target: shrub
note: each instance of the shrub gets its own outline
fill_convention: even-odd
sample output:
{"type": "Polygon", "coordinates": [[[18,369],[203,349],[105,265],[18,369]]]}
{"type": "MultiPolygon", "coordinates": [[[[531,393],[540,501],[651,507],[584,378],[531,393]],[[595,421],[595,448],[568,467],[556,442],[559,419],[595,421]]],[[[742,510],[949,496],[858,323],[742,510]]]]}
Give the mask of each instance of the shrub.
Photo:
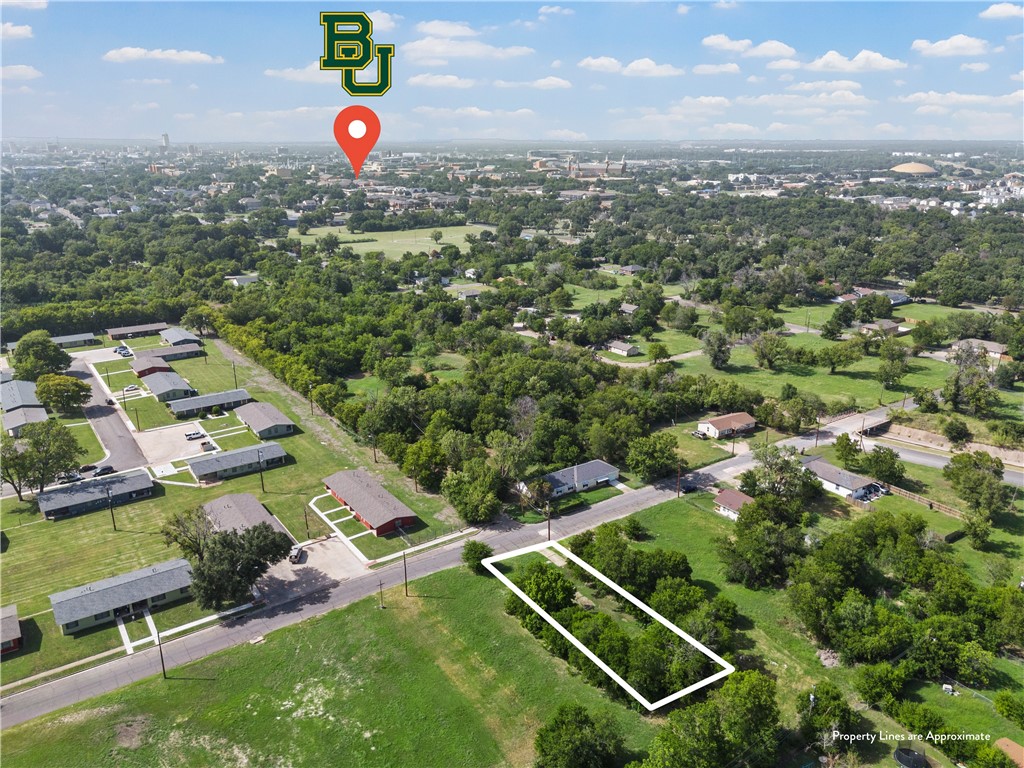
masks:
{"type": "Polygon", "coordinates": [[[465,543],[462,554],[462,562],[473,572],[480,575],[485,575],[487,571],[481,562],[492,555],[494,551],[492,547],[482,542],[471,539],[465,543]]]}
{"type": "Polygon", "coordinates": [[[954,444],[961,444],[970,440],[973,436],[967,424],[961,419],[952,416],[943,426],[942,431],[944,436],[954,444]]]}

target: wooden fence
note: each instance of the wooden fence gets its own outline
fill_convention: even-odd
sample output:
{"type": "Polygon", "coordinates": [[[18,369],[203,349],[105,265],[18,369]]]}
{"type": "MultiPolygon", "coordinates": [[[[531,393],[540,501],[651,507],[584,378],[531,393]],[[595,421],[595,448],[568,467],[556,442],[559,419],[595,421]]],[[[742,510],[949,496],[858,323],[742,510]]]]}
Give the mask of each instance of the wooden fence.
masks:
{"type": "Polygon", "coordinates": [[[920,495],[887,483],[879,482],[879,484],[894,494],[911,500],[923,505],[930,509],[936,509],[958,519],[963,519],[962,513],[957,509],[941,503],[929,499],[920,495]]]}

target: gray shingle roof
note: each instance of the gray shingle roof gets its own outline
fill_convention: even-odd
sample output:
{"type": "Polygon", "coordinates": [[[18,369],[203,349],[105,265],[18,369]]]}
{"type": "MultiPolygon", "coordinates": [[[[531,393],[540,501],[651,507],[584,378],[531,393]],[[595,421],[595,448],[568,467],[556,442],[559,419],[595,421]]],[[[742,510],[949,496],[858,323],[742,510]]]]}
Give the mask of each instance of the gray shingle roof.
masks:
{"type": "Polygon", "coordinates": [[[217,530],[235,530],[242,531],[261,523],[266,523],[276,530],[287,535],[294,541],[294,539],[278,518],[271,514],[253,494],[229,494],[202,505],[204,510],[217,530]]]}
{"type": "Polygon", "coordinates": [[[5,413],[3,419],[3,427],[8,430],[19,428],[30,423],[36,423],[44,421],[48,418],[44,408],[40,407],[30,406],[28,407],[23,407],[11,412],[5,413]]]}
{"type": "Polygon", "coordinates": [[[0,402],[5,412],[24,407],[37,407],[41,405],[36,395],[36,386],[34,382],[11,380],[0,385],[0,402]]]}
{"type": "Polygon", "coordinates": [[[0,642],[7,642],[18,639],[22,636],[20,625],[18,618],[16,603],[0,608],[0,642]]]}
{"type": "Polygon", "coordinates": [[[153,480],[145,470],[140,469],[125,473],[90,479],[43,491],[36,496],[40,510],[45,513],[49,511],[106,498],[108,487],[112,496],[153,488],[153,480]]]}
{"type": "Polygon", "coordinates": [[[135,355],[137,359],[154,358],[162,359],[168,357],[172,358],[185,355],[193,352],[200,353],[202,349],[198,344],[187,344],[179,346],[155,348],[137,351],[135,355]]]}
{"type": "Polygon", "coordinates": [[[876,481],[836,467],[821,457],[814,457],[804,461],[804,467],[809,470],[821,480],[832,483],[840,487],[855,491],[876,481]]]}
{"type": "Polygon", "coordinates": [[[251,400],[249,393],[244,388],[207,394],[175,401],[170,404],[171,411],[176,413],[207,409],[228,404],[234,402],[251,400]]]}
{"type": "Polygon", "coordinates": [[[168,327],[166,323],[162,322],[157,323],[143,324],[139,325],[119,327],[107,329],[108,335],[139,334],[139,333],[148,334],[156,333],[160,331],[164,330],[168,327]]]}
{"type": "Polygon", "coordinates": [[[269,442],[256,446],[249,446],[208,456],[202,456],[186,460],[187,465],[196,477],[203,476],[252,463],[258,462],[260,450],[264,462],[277,458],[282,458],[288,455],[277,442],[269,442]]]}
{"type": "Polygon", "coordinates": [[[180,558],[50,595],[55,620],[59,626],[104,612],[191,585],[192,579],[191,565],[185,560],[180,558]]]}
{"type": "Polygon", "coordinates": [[[397,518],[416,517],[415,513],[384,488],[377,479],[363,469],[340,471],[324,479],[325,485],[339,496],[373,527],[377,528],[397,518]]]}
{"type": "Polygon", "coordinates": [[[161,331],[160,335],[164,342],[172,345],[183,341],[187,341],[198,344],[199,340],[197,336],[190,332],[179,327],[171,327],[161,331]]]}
{"type": "Polygon", "coordinates": [[[294,426],[294,422],[271,404],[263,402],[252,402],[236,408],[235,412],[239,419],[257,433],[267,428],[279,425],[290,425],[294,426]]]}
{"type": "Polygon", "coordinates": [[[618,469],[612,465],[601,460],[594,460],[566,468],[544,475],[542,479],[548,482],[555,491],[563,487],[570,487],[577,484],[581,486],[585,483],[589,485],[598,479],[602,479],[618,473],[618,469]]]}
{"type": "Polygon", "coordinates": [[[182,390],[188,392],[193,391],[190,385],[179,375],[173,372],[156,372],[142,378],[142,380],[154,395],[158,396],[176,390],[182,390]]]}
{"type": "Polygon", "coordinates": [[[151,356],[146,356],[134,359],[131,364],[132,371],[137,374],[142,371],[154,367],[162,367],[170,371],[171,367],[168,362],[160,358],[155,358],[151,356]]]}

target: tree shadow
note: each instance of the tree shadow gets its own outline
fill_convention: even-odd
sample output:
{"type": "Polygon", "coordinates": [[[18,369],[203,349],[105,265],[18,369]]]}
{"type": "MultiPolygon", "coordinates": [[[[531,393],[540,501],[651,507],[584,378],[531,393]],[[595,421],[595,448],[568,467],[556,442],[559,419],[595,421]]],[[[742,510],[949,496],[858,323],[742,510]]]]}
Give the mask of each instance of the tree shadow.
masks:
{"type": "Polygon", "coordinates": [[[991,514],[991,520],[994,527],[1017,536],[1024,536],[1024,514],[1021,514],[1006,510],[1002,510],[991,514]]]}
{"type": "Polygon", "coordinates": [[[998,541],[988,540],[983,548],[984,551],[1001,555],[1014,561],[1020,561],[1022,549],[1018,543],[1007,541],[998,541]]]}

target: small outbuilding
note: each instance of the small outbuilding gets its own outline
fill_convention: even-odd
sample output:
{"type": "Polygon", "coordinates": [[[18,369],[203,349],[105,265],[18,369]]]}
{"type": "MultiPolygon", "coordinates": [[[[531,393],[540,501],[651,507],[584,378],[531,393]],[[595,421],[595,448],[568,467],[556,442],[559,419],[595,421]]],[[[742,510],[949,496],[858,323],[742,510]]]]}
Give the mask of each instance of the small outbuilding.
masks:
{"type": "Polygon", "coordinates": [[[0,655],[16,651],[21,648],[22,636],[21,628],[16,605],[13,604],[0,608],[0,655]]]}
{"type": "Polygon", "coordinates": [[[338,502],[350,508],[355,518],[378,537],[391,533],[400,527],[410,527],[420,520],[414,512],[385,489],[378,480],[364,469],[338,471],[324,480],[325,487],[338,502]]]}

